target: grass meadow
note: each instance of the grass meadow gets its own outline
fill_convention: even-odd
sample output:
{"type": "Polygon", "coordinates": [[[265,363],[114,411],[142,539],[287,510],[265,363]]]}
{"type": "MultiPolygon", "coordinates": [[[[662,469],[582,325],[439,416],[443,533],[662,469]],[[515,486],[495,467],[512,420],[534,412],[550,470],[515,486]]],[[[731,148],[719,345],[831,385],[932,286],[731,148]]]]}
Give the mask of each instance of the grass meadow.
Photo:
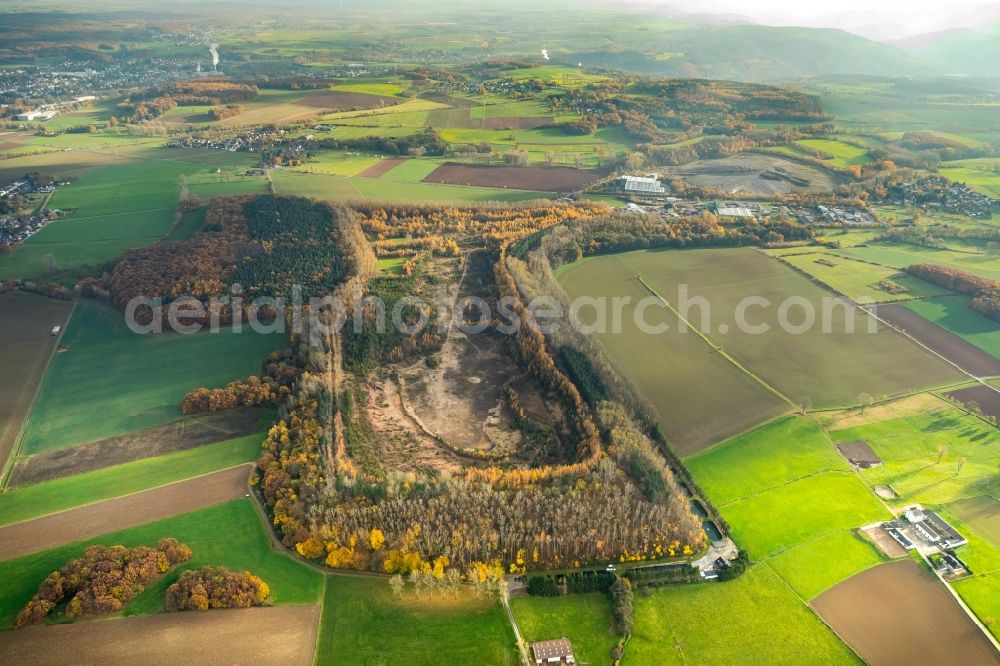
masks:
{"type": "Polygon", "coordinates": [[[61,448],[149,427],[180,418],[180,402],[186,393],[196,388],[222,386],[230,381],[258,373],[266,355],[284,343],[282,334],[260,335],[246,328],[240,335],[227,328],[217,333],[142,335],[134,334],[126,327],[121,313],[95,303],[80,303],[66,328],[61,343],[68,349],[53,358],[30,416],[22,444],[24,453],[32,453],[61,448]]]}
{"type": "Polygon", "coordinates": [[[889,502],[898,507],[914,503],[942,504],[1000,491],[1000,474],[997,463],[1000,458],[1000,431],[995,427],[952,406],[942,399],[918,412],[895,418],[876,420],[847,428],[831,430],[830,435],[836,441],[865,440],[883,461],[884,465],[861,471],[862,476],[870,485],[889,485],[899,497],[889,502]]]}
{"type": "Polygon", "coordinates": [[[422,593],[422,599],[417,599],[412,587],[408,584],[401,599],[394,597],[386,577],[360,577],[332,574],[327,576],[323,612],[316,655],[316,665],[341,664],[347,661],[360,664],[391,664],[436,665],[444,663],[467,664],[518,665],[518,654],[513,634],[504,612],[496,600],[474,599],[470,589],[461,588],[458,600],[429,591],[422,593]]]}
{"type": "Polygon", "coordinates": [[[733,663],[735,654],[741,663],[780,664],[859,664],[860,660],[851,651],[788,587],[766,564],[757,564],[735,581],[714,585],[692,585],[640,589],[635,595],[635,628],[626,649],[625,663],[637,666],[704,663],[709,664],[733,663]]]}
{"type": "Polygon", "coordinates": [[[141,615],[164,611],[164,591],[183,570],[205,566],[225,566],[238,571],[248,570],[262,578],[271,587],[273,603],[317,603],[322,597],[323,575],[273,548],[263,522],[251,499],[238,499],[201,510],[19,558],[0,562],[0,628],[10,628],[18,611],[30,598],[47,575],[72,559],[81,555],[86,547],[93,544],[134,546],[155,544],[163,537],[173,537],[193,548],[193,556],[190,561],[171,571],[144,591],[122,611],[123,615],[141,615]]]}
{"type": "Polygon", "coordinates": [[[612,650],[619,638],[614,625],[613,611],[609,595],[605,593],[589,593],[554,597],[534,597],[530,596],[512,597],[510,603],[524,638],[528,643],[566,636],[571,641],[577,661],[593,664],[610,663],[612,650]]]}
{"type": "Polygon", "coordinates": [[[920,298],[947,293],[945,289],[895,269],[837,256],[827,252],[798,254],[790,253],[782,255],[782,260],[813,277],[833,290],[857,302],[890,302],[920,298]],[[878,288],[877,284],[886,279],[906,290],[897,294],[878,288]]]}

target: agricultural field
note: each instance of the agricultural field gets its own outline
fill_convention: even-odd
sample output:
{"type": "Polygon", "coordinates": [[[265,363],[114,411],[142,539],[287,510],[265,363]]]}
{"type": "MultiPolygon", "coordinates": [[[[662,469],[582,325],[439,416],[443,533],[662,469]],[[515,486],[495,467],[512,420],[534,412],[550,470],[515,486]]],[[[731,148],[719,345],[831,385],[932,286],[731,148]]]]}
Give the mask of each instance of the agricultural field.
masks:
{"type": "MultiPolygon", "coordinates": [[[[64,211],[67,216],[50,223],[8,254],[0,256],[0,278],[38,278],[59,270],[99,264],[114,259],[127,249],[152,244],[171,232],[181,191],[181,180],[188,180],[190,193],[206,200],[216,196],[262,190],[267,186],[262,179],[239,179],[227,182],[208,175],[209,164],[168,159],[131,159],[138,153],[115,154],[78,151],[68,155],[88,156],[78,164],[87,166],[72,183],[56,190],[47,206],[64,211]]],[[[149,150],[144,145],[136,150],[149,150]]],[[[45,166],[37,163],[32,168],[45,166]]]]}
{"type": "Polygon", "coordinates": [[[998,171],[967,167],[950,167],[938,169],[941,175],[951,180],[968,185],[980,193],[995,199],[1000,199],[1000,175],[998,171]]]}
{"type": "Polygon", "coordinates": [[[834,139],[805,139],[796,142],[796,144],[834,156],[828,162],[836,167],[844,168],[854,165],[865,165],[871,161],[865,149],[834,139]]]}
{"type": "Polygon", "coordinates": [[[185,663],[195,658],[206,663],[249,663],[280,666],[309,666],[312,662],[320,609],[317,604],[262,608],[235,609],[204,614],[189,612],[116,619],[100,622],[29,627],[0,633],[0,649],[13,663],[30,663],[35,660],[45,663],[64,663],[79,660],[81,655],[103,663],[185,663]],[[252,640],[266,634],[268,641],[252,640]]]}
{"type": "Polygon", "coordinates": [[[906,304],[907,308],[947,331],[956,335],[994,357],[1000,360],[1000,337],[996,336],[997,324],[969,307],[969,299],[958,296],[951,296],[910,302],[906,304]]]}
{"type": "Polygon", "coordinates": [[[566,167],[518,167],[470,165],[451,162],[446,162],[425,177],[423,182],[463,185],[494,187],[505,189],[536,190],[546,192],[570,192],[578,190],[601,177],[603,173],[566,167]]]}
{"type": "Polygon", "coordinates": [[[564,636],[570,639],[577,661],[595,664],[608,662],[611,657],[611,651],[619,639],[614,626],[613,611],[609,595],[604,593],[589,593],[554,597],[533,597],[529,596],[513,597],[510,602],[523,636],[529,642],[564,636]]]}
{"type": "Polygon", "coordinates": [[[186,393],[201,386],[216,387],[258,372],[268,353],[283,345],[284,337],[279,334],[260,335],[247,329],[239,335],[226,328],[217,333],[146,335],[135,334],[126,327],[121,313],[95,303],[83,303],[76,309],[60,341],[65,350],[55,356],[47,373],[24,435],[21,452],[30,454],[74,445],[156,425],[181,418],[180,403],[186,393]],[[98,412],[103,415],[99,420],[92,417],[98,412]]]}
{"type": "Polygon", "coordinates": [[[864,247],[846,248],[834,250],[834,254],[896,269],[903,269],[914,264],[925,263],[933,263],[952,267],[991,279],[1000,279],[1000,257],[983,252],[961,252],[948,249],[939,249],[907,244],[869,243],[864,247]]]}
{"type": "Polygon", "coordinates": [[[858,664],[858,660],[848,647],[808,609],[766,564],[757,564],[735,581],[719,585],[696,585],[640,589],[635,597],[636,620],[633,635],[626,648],[625,663],[643,666],[698,663],[731,663],[735,654],[741,662],[768,663],[858,664]]]}
{"type": "Polygon", "coordinates": [[[23,557],[0,562],[0,628],[11,628],[16,613],[33,594],[48,573],[59,568],[70,559],[81,555],[86,546],[93,544],[132,546],[154,544],[161,538],[173,537],[192,547],[193,555],[190,561],[173,570],[149,587],[122,611],[125,616],[145,615],[164,612],[163,596],[166,587],[173,583],[183,570],[209,565],[254,572],[270,585],[274,604],[302,604],[320,602],[323,588],[322,574],[273,549],[267,531],[252,500],[241,498],[204,509],[98,537],[84,542],[73,543],[23,557]]]}
{"type": "Polygon", "coordinates": [[[140,491],[253,461],[258,457],[263,434],[256,434],[145,459],[31,485],[9,489],[0,496],[0,526],[91,503],[140,491]]]}
{"type": "Polygon", "coordinates": [[[901,304],[888,304],[877,308],[878,317],[919,342],[959,367],[971,377],[988,377],[1000,375],[1000,360],[969,341],[941,327],[901,304]]]}
{"type": "Polygon", "coordinates": [[[435,665],[441,663],[443,654],[454,663],[483,663],[514,666],[518,663],[517,649],[511,628],[498,601],[475,598],[470,588],[462,588],[457,598],[443,598],[434,591],[422,592],[423,599],[417,599],[411,585],[404,589],[402,599],[394,597],[386,578],[330,575],[326,579],[324,606],[316,655],[316,664],[340,664],[348,653],[354,663],[398,663],[435,665]]]}
{"type": "MultiPolygon", "coordinates": [[[[644,333],[637,323],[635,305],[623,309],[621,334],[610,331],[595,333],[610,361],[637,386],[656,411],[660,425],[672,447],[679,455],[688,455],[791,409],[789,405],[718,354],[716,350],[692,332],[683,333],[677,314],[657,305],[644,311],[645,320],[652,326],[670,326],[666,333],[659,335],[644,333]]],[[[563,269],[559,274],[560,283],[570,297],[631,297],[633,305],[650,295],[639,282],[633,279],[636,273],[628,264],[634,255],[619,255],[587,259],[563,269]]]]}
{"type": "Polygon", "coordinates": [[[6,463],[36,394],[46,367],[58,341],[57,337],[49,334],[55,325],[64,326],[73,308],[72,302],[49,299],[19,291],[13,291],[5,294],[0,294],[0,337],[4,342],[0,358],[2,364],[16,381],[3,382],[0,392],[0,478],[6,478],[6,463]]]}
{"type": "MultiPolygon", "coordinates": [[[[712,345],[796,404],[806,399],[815,407],[854,403],[859,394],[883,395],[954,383],[962,377],[957,371],[888,328],[874,325],[866,313],[831,301],[832,295],[791,269],[762,254],[747,249],[730,250],[642,251],[594,258],[562,273],[562,282],[571,296],[600,295],[602,289],[616,289],[615,295],[634,284],[636,275],[667,302],[680,303],[683,285],[687,285],[687,300],[703,297],[709,308],[692,305],[688,310],[698,328],[707,332],[712,345]],[[766,298],[769,305],[754,308],[741,328],[736,318],[737,306],[749,296],[766,298]],[[786,313],[788,326],[783,331],[779,319],[780,304],[794,296],[800,305],[797,314],[786,313]],[[803,321],[805,308],[815,313],[815,324],[807,330],[796,329],[803,321]],[[599,272],[600,278],[587,278],[599,272]]],[[[649,356],[636,341],[642,337],[622,335],[636,355],[636,362],[647,364],[649,356]]],[[[628,363],[618,366],[630,376],[628,363]]],[[[726,405],[744,404],[732,398],[726,405]]],[[[645,390],[652,401],[657,397],[645,390]]]]}
{"type": "Polygon", "coordinates": [[[914,503],[942,504],[998,492],[1000,488],[997,460],[1000,455],[1000,431],[980,419],[954,407],[942,399],[925,403],[919,412],[900,416],[889,413],[882,419],[876,411],[865,423],[842,428],[830,425],[830,435],[834,441],[841,442],[861,440],[867,442],[885,464],[859,472],[869,485],[888,485],[897,496],[888,502],[898,508],[914,503]]]}
{"type": "Polygon", "coordinates": [[[813,606],[824,620],[863,658],[870,663],[963,663],[994,664],[1000,662],[993,647],[934,576],[922,564],[910,559],[869,569],[828,591],[813,601],[813,606]]]}
{"type": "Polygon", "coordinates": [[[782,260],[835,291],[858,303],[878,303],[923,298],[947,293],[945,289],[919,279],[902,271],[842,257],[826,252],[790,253],[781,255],[782,260]]]}

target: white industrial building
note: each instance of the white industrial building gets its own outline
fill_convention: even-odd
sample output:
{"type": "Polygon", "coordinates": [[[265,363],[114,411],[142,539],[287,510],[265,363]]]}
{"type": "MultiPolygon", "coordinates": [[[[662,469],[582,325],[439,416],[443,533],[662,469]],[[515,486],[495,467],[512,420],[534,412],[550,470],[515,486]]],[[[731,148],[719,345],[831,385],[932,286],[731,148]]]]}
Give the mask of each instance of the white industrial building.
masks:
{"type": "Polygon", "coordinates": [[[652,174],[645,176],[621,176],[621,187],[626,193],[646,195],[660,195],[666,193],[666,187],[660,182],[657,174],[652,174]]]}

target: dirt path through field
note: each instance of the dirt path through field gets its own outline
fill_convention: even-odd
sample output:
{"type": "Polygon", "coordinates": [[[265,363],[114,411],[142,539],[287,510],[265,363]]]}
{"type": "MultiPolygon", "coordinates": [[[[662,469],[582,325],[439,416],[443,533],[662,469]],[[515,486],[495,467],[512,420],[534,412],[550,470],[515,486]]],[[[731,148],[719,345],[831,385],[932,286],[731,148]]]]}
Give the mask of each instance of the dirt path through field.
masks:
{"type": "Polygon", "coordinates": [[[43,625],[0,632],[0,653],[5,663],[25,665],[36,664],[77,664],[81,665],[132,664],[147,666],[187,664],[266,665],[311,665],[313,658],[319,625],[320,605],[307,605],[175,613],[47,626],[43,625]]]}
{"type": "Polygon", "coordinates": [[[243,497],[247,492],[247,482],[251,465],[245,464],[239,466],[109,500],[95,503],[0,528],[0,560],[15,558],[62,545],[189,512],[232,499],[243,497]]]}

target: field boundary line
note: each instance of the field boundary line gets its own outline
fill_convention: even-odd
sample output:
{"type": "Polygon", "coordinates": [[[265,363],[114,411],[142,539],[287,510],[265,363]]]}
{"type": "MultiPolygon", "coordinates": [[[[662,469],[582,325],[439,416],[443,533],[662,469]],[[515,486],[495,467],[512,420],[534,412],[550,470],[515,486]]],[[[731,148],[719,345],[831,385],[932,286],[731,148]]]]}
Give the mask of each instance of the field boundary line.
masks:
{"type": "Polygon", "coordinates": [[[37,385],[23,417],[10,450],[2,466],[2,474],[0,474],[0,493],[5,490],[15,463],[22,447],[27,426],[35,408],[38,397],[44,384],[53,359],[58,351],[60,344],[79,303],[78,299],[74,299],[72,307],[65,320],[43,368],[37,385]]]}
{"type": "MultiPolygon", "coordinates": [[[[226,467],[194,475],[173,481],[119,495],[114,496],[88,502],[9,523],[1,524],[0,528],[14,526],[76,510],[101,504],[105,502],[113,501],[156,490],[236,469],[245,466],[253,467],[256,463],[248,461],[226,467]]],[[[55,480],[74,478],[70,477],[60,477],[55,480]]],[[[30,485],[23,488],[33,487],[30,485]]]]}
{"type": "Polygon", "coordinates": [[[696,328],[675,309],[668,301],[644,281],[640,274],[636,276],[637,281],[653,295],[690,330],[692,331],[723,358],[749,377],[757,382],[773,394],[798,410],[799,406],[781,392],[744,366],[723,349],[721,345],[717,345],[705,334],[696,328]]]}
{"type": "Polygon", "coordinates": [[[900,335],[916,344],[933,355],[944,361],[975,382],[984,386],[995,392],[1000,393],[1000,389],[991,385],[985,378],[976,376],[956,363],[917,339],[904,330],[895,326],[877,315],[877,307],[875,311],[859,305],[856,306],[878,322],[888,327],[900,335]]]}

